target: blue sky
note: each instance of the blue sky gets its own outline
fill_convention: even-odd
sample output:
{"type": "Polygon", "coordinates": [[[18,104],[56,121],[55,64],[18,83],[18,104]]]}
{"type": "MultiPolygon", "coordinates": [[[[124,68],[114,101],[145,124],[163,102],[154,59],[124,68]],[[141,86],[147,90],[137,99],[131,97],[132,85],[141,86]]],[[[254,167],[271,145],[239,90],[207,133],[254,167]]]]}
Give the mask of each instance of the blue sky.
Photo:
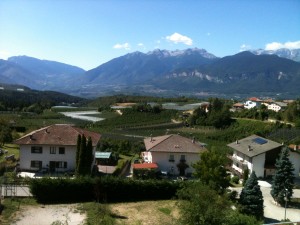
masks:
{"type": "Polygon", "coordinates": [[[157,48],[171,50],[191,48],[202,48],[219,57],[235,54],[243,50],[263,48],[264,49],[275,49],[283,47],[294,48],[300,48],[300,0],[212,0],[206,1],[186,0],[52,0],[0,0],[0,58],[5,59],[10,56],[25,55],[43,59],[53,60],[78,66],[88,70],[96,67],[112,59],[135,51],[148,52],[157,48]]]}

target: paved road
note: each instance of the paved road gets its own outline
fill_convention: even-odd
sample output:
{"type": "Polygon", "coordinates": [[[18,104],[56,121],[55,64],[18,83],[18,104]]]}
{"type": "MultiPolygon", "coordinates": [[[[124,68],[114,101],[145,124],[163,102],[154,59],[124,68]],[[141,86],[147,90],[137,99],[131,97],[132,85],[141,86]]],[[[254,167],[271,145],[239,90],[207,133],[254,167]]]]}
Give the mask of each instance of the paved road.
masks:
{"type": "MultiPolygon", "coordinates": [[[[264,217],[273,222],[280,221],[285,218],[284,217],[285,213],[285,208],[283,207],[278,206],[273,203],[273,199],[270,193],[271,189],[271,185],[269,183],[260,181],[259,182],[264,199],[264,207],[265,205],[264,212],[264,217]]],[[[300,209],[288,208],[286,210],[286,218],[290,219],[290,221],[300,221],[300,209]]],[[[294,198],[300,198],[300,189],[294,189],[293,199],[294,198]]],[[[243,188],[235,188],[233,189],[237,191],[240,193],[242,189],[243,188]]]]}

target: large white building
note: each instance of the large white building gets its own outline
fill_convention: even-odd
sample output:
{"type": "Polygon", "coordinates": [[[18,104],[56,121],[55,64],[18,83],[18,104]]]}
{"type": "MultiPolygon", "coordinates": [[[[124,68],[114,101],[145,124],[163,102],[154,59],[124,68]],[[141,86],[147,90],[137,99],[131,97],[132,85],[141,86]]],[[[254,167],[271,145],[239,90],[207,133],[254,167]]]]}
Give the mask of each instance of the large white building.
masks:
{"type": "Polygon", "coordinates": [[[200,153],[207,150],[204,146],[193,139],[186,138],[179,135],[171,134],[172,135],[167,135],[155,137],[151,137],[144,139],[146,151],[142,153],[143,160],[149,163],[153,163],[157,164],[159,170],[167,172],[172,175],[187,175],[192,174],[193,170],[192,164],[200,160],[200,153]]]}
{"type": "Polygon", "coordinates": [[[36,130],[26,135],[15,141],[20,147],[20,162],[19,169],[22,171],[38,171],[45,168],[51,172],[57,172],[74,171],[76,164],[76,152],[78,135],[83,135],[87,138],[91,136],[94,152],[100,139],[101,135],[97,133],[78,128],[71,125],[63,124],[56,124],[36,130]]]}
{"type": "Polygon", "coordinates": [[[275,164],[278,157],[282,149],[282,144],[261,137],[256,135],[252,135],[245,138],[234,142],[227,145],[233,150],[233,155],[229,157],[232,159],[232,170],[241,175],[247,167],[250,173],[255,170],[257,177],[265,177],[274,174],[275,170],[275,164]]]}

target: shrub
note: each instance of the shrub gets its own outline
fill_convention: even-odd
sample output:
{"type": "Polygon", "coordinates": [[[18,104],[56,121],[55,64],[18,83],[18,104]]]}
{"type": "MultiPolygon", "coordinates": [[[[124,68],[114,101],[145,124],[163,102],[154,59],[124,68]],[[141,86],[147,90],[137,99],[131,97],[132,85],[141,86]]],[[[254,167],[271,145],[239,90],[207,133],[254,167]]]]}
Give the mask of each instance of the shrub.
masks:
{"type": "Polygon", "coordinates": [[[233,176],[231,179],[232,182],[236,184],[239,184],[239,177],[237,176],[233,176]]]}
{"type": "Polygon", "coordinates": [[[163,180],[133,180],[106,176],[108,177],[92,178],[85,177],[73,179],[67,178],[54,179],[46,178],[31,180],[30,187],[31,192],[38,202],[45,203],[56,203],[79,202],[93,201],[102,202],[115,202],[149,200],[170,199],[174,197],[176,192],[179,187],[179,182],[174,182],[163,180]]]}

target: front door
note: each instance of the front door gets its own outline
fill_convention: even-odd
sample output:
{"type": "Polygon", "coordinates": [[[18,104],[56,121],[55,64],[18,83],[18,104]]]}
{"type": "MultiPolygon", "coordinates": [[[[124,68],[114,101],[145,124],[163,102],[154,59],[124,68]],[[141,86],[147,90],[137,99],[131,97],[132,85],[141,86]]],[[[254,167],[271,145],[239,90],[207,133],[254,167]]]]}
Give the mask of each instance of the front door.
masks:
{"type": "Polygon", "coordinates": [[[55,172],[55,165],[56,165],[55,161],[50,161],[50,165],[49,166],[50,172],[55,172]]]}

